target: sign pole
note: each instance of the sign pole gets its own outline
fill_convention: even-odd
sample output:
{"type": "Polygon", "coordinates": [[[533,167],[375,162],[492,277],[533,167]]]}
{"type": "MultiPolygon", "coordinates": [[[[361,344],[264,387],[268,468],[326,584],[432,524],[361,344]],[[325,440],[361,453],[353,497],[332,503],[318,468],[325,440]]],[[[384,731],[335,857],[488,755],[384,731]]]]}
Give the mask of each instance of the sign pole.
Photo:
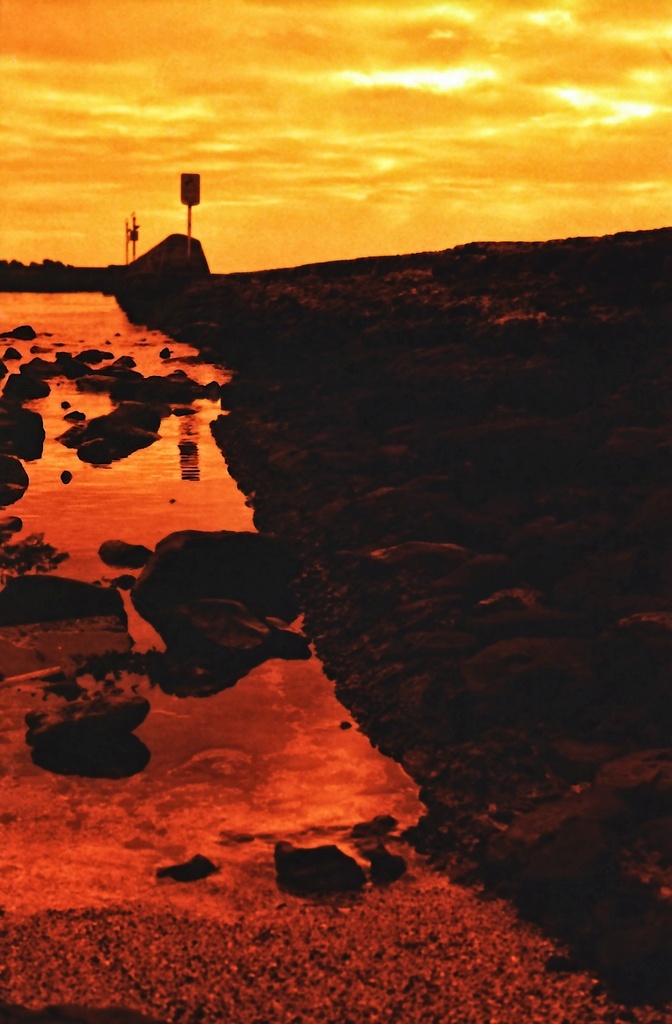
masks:
{"type": "Polygon", "coordinates": [[[128,265],[129,261],[129,230],[128,219],[126,219],[125,224],[125,264],[128,265]]]}
{"type": "Polygon", "coordinates": [[[188,211],[187,216],[187,251],[186,258],[189,263],[191,255],[192,225],[192,207],[200,203],[200,174],[192,173],[181,173],[181,200],[182,204],[187,206],[188,211]]]}

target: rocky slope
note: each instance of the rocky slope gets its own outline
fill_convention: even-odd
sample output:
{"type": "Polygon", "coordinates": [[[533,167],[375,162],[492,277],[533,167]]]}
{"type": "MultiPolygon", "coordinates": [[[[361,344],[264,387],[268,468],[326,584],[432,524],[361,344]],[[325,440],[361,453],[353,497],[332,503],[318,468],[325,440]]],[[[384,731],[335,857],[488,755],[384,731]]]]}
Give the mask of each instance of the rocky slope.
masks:
{"type": "Polygon", "coordinates": [[[668,1000],[672,922],[672,707],[670,703],[672,454],[670,414],[672,389],[672,228],[606,237],[541,243],[476,243],[439,253],[361,260],[214,278],[176,294],[169,284],[126,290],[119,300],[132,318],[194,343],[235,370],[215,432],[233,474],[253,500],[257,527],[292,541],[302,561],[301,595],[308,629],[342,700],[374,743],[397,759],[420,784],[427,811],[414,842],[464,880],[478,876],[566,941],[628,997],[668,1000]]]}

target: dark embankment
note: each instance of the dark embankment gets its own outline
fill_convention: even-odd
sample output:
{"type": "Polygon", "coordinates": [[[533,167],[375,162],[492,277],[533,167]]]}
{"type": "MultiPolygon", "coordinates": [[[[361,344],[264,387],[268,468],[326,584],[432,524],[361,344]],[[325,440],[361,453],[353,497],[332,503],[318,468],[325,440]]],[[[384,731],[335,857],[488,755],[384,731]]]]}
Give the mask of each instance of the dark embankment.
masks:
{"type": "Polygon", "coordinates": [[[670,999],[672,916],[672,715],[669,668],[672,639],[672,344],[672,228],[655,231],[544,243],[472,244],[444,252],[317,265],[290,270],[212,278],[182,293],[148,299],[139,286],[119,298],[130,317],[198,345],[237,371],[222,400],[231,413],[216,422],[216,435],[234,476],[253,498],[258,527],[291,539],[303,559],[302,597],[308,628],[340,697],[374,743],[399,760],[420,784],[428,810],[414,840],[463,879],[479,876],[572,946],[626,997],[659,1001],[670,999]]]}

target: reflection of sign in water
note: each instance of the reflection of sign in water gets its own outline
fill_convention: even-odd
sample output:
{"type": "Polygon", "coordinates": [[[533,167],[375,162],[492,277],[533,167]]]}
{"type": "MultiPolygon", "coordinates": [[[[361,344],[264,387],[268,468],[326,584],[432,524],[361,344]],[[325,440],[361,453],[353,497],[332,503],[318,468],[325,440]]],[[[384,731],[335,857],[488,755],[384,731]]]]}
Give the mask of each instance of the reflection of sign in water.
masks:
{"type": "Polygon", "coordinates": [[[191,415],[180,419],[180,439],[178,443],[181,479],[189,481],[200,481],[199,454],[197,440],[199,435],[194,430],[191,415]]]}
{"type": "Polygon", "coordinates": [[[200,175],[195,173],[183,173],[181,176],[181,201],[183,205],[192,206],[200,204],[200,175]]]}

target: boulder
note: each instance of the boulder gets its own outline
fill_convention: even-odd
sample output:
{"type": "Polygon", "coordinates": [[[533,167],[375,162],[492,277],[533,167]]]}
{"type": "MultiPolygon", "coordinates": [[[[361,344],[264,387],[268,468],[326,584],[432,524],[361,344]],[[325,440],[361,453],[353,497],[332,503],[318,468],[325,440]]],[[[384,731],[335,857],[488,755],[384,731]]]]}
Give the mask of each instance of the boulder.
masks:
{"type": "Polygon", "coordinates": [[[84,350],[75,356],[76,359],[87,364],[95,365],[107,360],[114,360],[113,352],[93,348],[84,350]]]}
{"type": "Polygon", "coordinates": [[[23,495],[28,486],[29,478],[21,462],[12,456],[0,454],[0,505],[7,506],[19,500],[23,495]]]}
{"type": "Polygon", "coordinates": [[[215,382],[204,385],[195,382],[179,369],[164,377],[155,375],[144,378],[140,375],[120,379],[113,386],[110,393],[113,400],[129,400],[153,403],[182,403],[205,397],[215,400],[220,394],[219,385],[215,382]]]}
{"type": "Polygon", "coordinates": [[[57,439],[67,447],[76,448],[80,459],[86,462],[105,464],[124,458],[138,450],[147,447],[159,438],[157,431],[161,421],[161,414],[159,410],[141,403],[129,402],[120,405],[108,414],[96,417],[85,423],[76,423],[57,439]]]}
{"type": "Polygon", "coordinates": [[[292,591],[292,583],[298,571],[297,561],[283,544],[271,537],[251,532],[220,531],[212,532],[189,530],[170,534],[159,543],[144,568],[133,590],[132,599],[137,611],[152,624],[171,606],[190,604],[201,599],[235,601],[244,605],[256,618],[275,617],[290,623],[299,612],[297,601],[292,591]]]}
{"type": "Polygon", "coordinates": [[[39,459],[42,455],[45,433],[42,418],[40,414],[31,410],[23,409],[19,403],[3,397],[0,401],[0,451],[27,460],[39,459]]]}
{"type": "Polygon", "coordinates": [[[640,750],[608,762],[601,766],[596,775],[596,784],[612,788],[630,802],[638,812],[648,815],[664,815],[672,813],[672,747],[640,750]]]}
{"type": "Polygon", "coordinates": [[[140,568],[145,565],[152,553],[151,549],[139,544],[131,544],[121,540],[109,540],[100,545],[98,552],[99,556],[106,565],[114,567],[131,568],[140,568]]]}
{"type": "Polygon", "coordinates": [[[361,854],[370,864],[370,876],[372,881],[378,884],[389,884],[398,880],[407,871],[407,865],[403,856],[390,853],[382,840],[379,839],[358,844],[358,848],[361,854]]]}
{"type": "Polygon", "coordinates": [[[0,517],[0,534],[5,538],[9,535],[15,533],[20,532],[23,527],[23,523],[19,516],[5,515],[0,517]]]}
{"type": "Polygon", "coordinates": [[[10,374],[6,380],[3,392],[3,398],[8,399],[17,399],[21,401],[25,400],[40,399],[46,397],[50,394],[50,387],[45,381],[38,377],[27,373],[10,374]]]}
{"type": "Polygon", "coordinates": [[[146,767],[150,756],[149,749],[131,732],[143,722],[150,708],[149,701],[140,697],[114,696],[97,693],[92,698],[70,701],[57,708],[30,712],[26,716],[27,731],[26,742],[32,749],[32,760],[39,766],[58,774],[83,776],[97,778],[121,778],[136,774],[146,767]]]}
{"type": "Polygon", "coordinates": [[[21,353],[13,346],[9,346],[5,351],[2,358],[5,360],[20,360],[22,357],[21,353]]]}
{"type": "Polygon", "coordinates": [[[37,337],[37,334],[33,328],[29,325],[20,325],[13,329],[12,330],[0,333],[0,338],[12,338],[18,340],[32,340],[37,337]]]}
{"type": "Polygon", "coordinates": [[[200,854],[197,854],[188,861],[184,863],[158,868],[156,872],[156,878],[162,878],[167,877],[180,882],[186,882],[200,880],[209,876],[219,870],[209,859],[200,854]]]}
{"type": "Polygon", "coordinates": [[[311,848],[299,848],[288,842],[280,842],[276,844],[274,856],[278,885],[298,894],[313,893],[329,893],[360,890],[364,885],[366,880],[363,871],[357,862],[334,845],[327,845],[311,848]]]}
{"type": "Polygon", "coordinates": [[[103,616],[112,616],[119,619],[125,626],[127,619],[122,598],[116,590],[102,587],[65,577],[42,575],[9,578],[0,595],[0,626],[103,616]]]}

